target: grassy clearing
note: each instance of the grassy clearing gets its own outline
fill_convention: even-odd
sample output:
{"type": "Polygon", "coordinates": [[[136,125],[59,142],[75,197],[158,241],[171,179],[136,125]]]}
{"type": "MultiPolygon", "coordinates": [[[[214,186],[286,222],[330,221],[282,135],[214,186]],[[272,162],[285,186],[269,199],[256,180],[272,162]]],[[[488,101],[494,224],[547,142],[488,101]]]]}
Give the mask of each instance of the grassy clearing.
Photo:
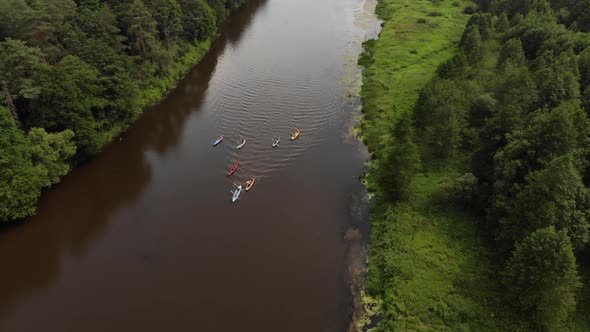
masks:
{"type": "Polygon", "coordinates": [[[475,218],[452,207],[448,195],[448,185],[459,173],[448,170],[420,174],[414,181],[413,194],[409,201],[394,205],[380,204],[382,211],[373,214],[373,225],[367,289],[369,293],[377,296],[383,303],[383,330],[413,330],[428,331],[457,330],[486,331],[503,330],[496,325],[496,286],[493,267],[486,251],[478,236],[475,218]]]}
{"type": "MultiPolygon", "coordinates": [[[[370,243],[369,273],[367,283],[367,307],[375,309],[375,303],[379,303],[380,309],[372,312],[365,321],[377,331],[408,330],[432,331],[451,330],[470,330],[485,331],[504,330],[497,322],[496,286],[494,270],[485,245],[480,242],[474,217],[453,208],[448,197],[448,183],[461,174],[461,165],[442,167],[425,165],[428,171],[417,176],[412,186],[412,196],[406,201],[395,204],[380,201],[379,196],[371,217],[373,226],[370,243]]],[[[365,66],[362,92],[364,116],[361,126],[361,135],[376,159],[380,158],[382,149],[390,142],[389,134],[398,116],[404,112],[413,111],[420,90],[434,75],[438,65],[454,55],[468,17],[462,11],[471,2],[444,0],[439,1],[382,0],[376,11],[385,22],[379,40],[366,42],[366,51],[359,61],[365,66]]],[[[379,184],[374,180],[380,170],[370,165],[367,180],[370,189],[377,189],[379,184]]]]}
{"type": "Polygon", "coordinates": [[[365,120],[361,123],[362,135],[372,152],[378,153],[388,141],[389,131],[397,115],[413,109],[420,90],[433,76],[438,65],[454,55],[468,17],[461,12],[470,1],[434,0],[382,0],[377,7],[377,13],[385,22],[378,41],[366,43],[367,51],[360,61],[367,67],[364,72],[362,95],[365,120]]]}

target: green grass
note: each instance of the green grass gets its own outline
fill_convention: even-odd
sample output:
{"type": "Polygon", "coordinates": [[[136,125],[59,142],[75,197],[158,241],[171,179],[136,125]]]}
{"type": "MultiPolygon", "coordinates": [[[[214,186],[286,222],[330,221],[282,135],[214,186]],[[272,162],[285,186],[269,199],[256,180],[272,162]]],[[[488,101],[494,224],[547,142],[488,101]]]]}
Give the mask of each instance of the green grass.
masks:
{"type": "MultiPolygon", "coordinates": [[[[383,202],[379,196],[371,216],[372,224],[366,304],[372,311],[365,320],[371,328],[379,320],[375,330],[428,331],[498,331],[505,330],[498,322],[498,315],[504,316],[497,301],[497,278],[486,247],[479,239],[475,218],[450,204],[447,193],[448,183],[461,174],[460,163],[450,166],[426,165],[427,172],[418,175],[413,182],[411,197],[406,201],[395,204],[383,202]]],[[[446,0],[438,1],[382,0],[376,10],[385,23],[378,40],[366,42],[366,51],[359,61],[365,65],[362,93],[364,117],[361,126],[361,135],[376,159],[380,158],[384,147],[391,142],[389,137],[391,129],[400,113],[413,111],[422,87],[433,78],[439,64],[449,59],[455,54],[468,17],[461,12],[471,2],[446,0]]],[[[370,190],[378,192],[377,173],[376,163],[371,163],[367,179],[370,190]]]]}
{"type": "Polygon", "coordinates": [[[387,207],[383,214],[374,215],[368,287],[369,291],[384,294],[384,312],[388,325],[396,330],[413,330],[430,331],[453,330],[489,331],[500,330],[494,318],[499,314],[495,312],[496,285],[494,278],[494,271],[484,245],[479,241],[475,218],[450,207],[446,193],[447,183],[459,174],[447,170],[419,175],[414,183],[413,195],[409,201],[387,207]]]}
{"type": "Polygon", "coordinates": [[[444,0],[440,1],[422,0],[381,0],[377,8],[377,13],[385,22],[378,41],[370,49],[372,63],[364,71],[363,88],[361,93],[365,118],[361,125],[362,136],[367,143],[370,151],[378,153],[389,140],[389,130],[399,114],[413,109],[418,97],[420,89],[432,78],[439,64],[451,58],[455,53],[464,28],[469,16],[462,13],[463,9],[471,2],[444,0]],[[428,16],[434,12],[442,14],[441,16],[428,16]],[[419,23],[420,19],[426,20],[426,23],[419,23]],[[453,6],[456,1],[460,6],[453,6]]]}

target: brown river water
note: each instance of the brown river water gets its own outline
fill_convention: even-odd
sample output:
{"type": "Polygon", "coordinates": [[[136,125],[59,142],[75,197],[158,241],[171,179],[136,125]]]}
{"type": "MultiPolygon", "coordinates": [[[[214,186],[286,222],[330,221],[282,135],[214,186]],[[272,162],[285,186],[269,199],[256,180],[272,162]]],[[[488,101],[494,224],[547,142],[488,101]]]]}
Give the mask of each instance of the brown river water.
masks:
{"type": "Polygon", "coordinates": [[[320,331],[345,331],[351,317],[351,282],[362,268],[361,242],[366,240],[367,209],[360,179],[367,153],[350,131],[359,114],[357,93],[360,69],[355,65],[362,41],[375,35],[379,25],[373,14],[374,0],[253,0],[229,17],[209,53],[160,104],[149,109],[139,120],[92,161],[75,170],[41,198],[37,215],[22,225],[0,231],[0,331],[320,331]],[[258,178],[253,188],[232,205],[230,189],[252,177],[258,178]],[[241,164],[234,176],[226,176],[226,169],[236,161],[241,164]],[[293,142],[288,139],[293,128],[302,129],[301,137],[293,142]],[[235,149],[240,135],[248,140],[242,150],[235,149]],[[215,149],[211,144],[219,134],[226,139],[215,149]],[[271,138],[280,135],[281,144],[273,150],[271,138]]]}

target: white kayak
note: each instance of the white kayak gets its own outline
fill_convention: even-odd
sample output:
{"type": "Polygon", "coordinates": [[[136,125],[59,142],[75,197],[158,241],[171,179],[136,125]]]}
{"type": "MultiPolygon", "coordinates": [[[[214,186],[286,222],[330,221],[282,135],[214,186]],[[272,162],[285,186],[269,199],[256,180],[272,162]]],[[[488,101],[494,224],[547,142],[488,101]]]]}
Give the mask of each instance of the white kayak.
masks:
{"type": "Polygon", "coordinates": [[[233,196],[232,197],[232,202],[236,202],[239,198],[239,197],[243,190],[241,185],[237,186],[236,190],[232,192],[233,196]]]}
{"type": "Polygon", "coordinates": [[[280,141],[280,138],[278,137],[275,139],[273,139],[273,145],[272,143],[273,148],[278,146],[280,141]]]}
{"type": "Polygon", "coordinates": [[[221,135],[214,141],[213,146],[217,146],[223,139],[224,138],[223,135],[221,135]]]}
{"type": "Polygon", "coordinates": [[[241,149],[246,143],[246,139],[244,139],[237,145],[237,149],[241,149]]]}

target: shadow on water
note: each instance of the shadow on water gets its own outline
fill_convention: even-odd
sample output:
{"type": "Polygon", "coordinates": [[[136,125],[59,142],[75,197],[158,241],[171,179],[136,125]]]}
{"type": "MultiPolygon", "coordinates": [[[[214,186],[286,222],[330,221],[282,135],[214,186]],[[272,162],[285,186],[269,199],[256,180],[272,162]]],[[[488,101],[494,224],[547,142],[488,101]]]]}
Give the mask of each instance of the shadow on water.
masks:
{"type": "Polygon", "coordinates": [[[249,26],[255,14],[268,0],[251,0],[228,19],[222,28],[220,37],[213,42],[211,49],[200,64],[194,67],[167,99],[174,100],[173,104],[166,102],[166,106],[158,105],[152,108],[118,140],[108,145],[95,160],[77,169],[63,179],[62,183],[45,193],[39,202],[38,214],[20,225],[0,229],[0,318],[15,309],[20,301],[34,293],[48,288],[60,273],[62,260],[75,259],[86,254],[90,245],[105,229],[114,213],[138,199],[152,178],[151,162],[146,158],[146,152],[151,150],[163,154],[179,143],[183,126],[190,115],[202,101],[217,63],[218,57],[228,43],[238,43],[243,33],[249,26]]]}

